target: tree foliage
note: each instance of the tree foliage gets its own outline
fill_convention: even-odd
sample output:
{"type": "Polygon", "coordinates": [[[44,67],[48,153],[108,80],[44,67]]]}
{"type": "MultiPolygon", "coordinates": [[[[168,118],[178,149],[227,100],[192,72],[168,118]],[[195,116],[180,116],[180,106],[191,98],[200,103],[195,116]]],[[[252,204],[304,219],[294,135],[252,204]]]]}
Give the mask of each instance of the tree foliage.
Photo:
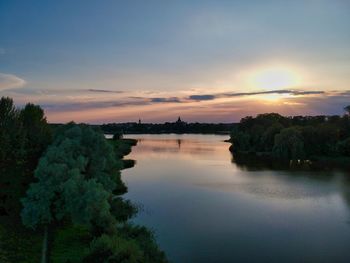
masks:
{"type": "Polygon", "coordinates": [[[2,97],[0,100],[0,165],[4,165],[9,162],[15,160],[19,162],[24,159],[24,148],[22,132],[23,128],[19,120],[19,110],[15,106],[12,99],[7,97],[2,97]]]}
{"type": "Polygon", "coordinates": [[[229,148],[234,152],[252,152],[259,153],[263,152],[272,153],[274,157],[287,160],[298,159],[307,159],[316,156],[327,156],[331,157],[344,156],[348,156],[347,145],[350,134],[350,119],[349,115],[339,116],[301,116],[285,117],[275,113],[261,114],[254,118],[250,116],[243,118],[231,133],[231,138],[232,146],[229,148]]]}
{"type": "MultiPolygon", "coordinates": [[[[132,226],[126,228],[126,221],[138,211],[130,201],[124,200],[120,195],[126,192],[127,188],[121,180],[120,171],[123,167],[122,157],[136,143],[132,141],[117,140],[112,143],[106,140],[102,132],[87,125],[77,125],[73,123],[54,126],[55,133],[52,137],[51,128],[48,124],[43,111],[39,106],[29,103],[21,109],[15,107],[12,99],[3,97],[0,101],[0,172],[13,177],[15,197],[1,194],[2,199],[14,199],[19,200],[29,183],[36,179],[27,190],[26,197],[21,200],[23,207],[21,214],[23,225],[34,229],[40,226],[49,226],[57,231],[64,225],[71,229],[75,229],[81,226],[88,232],[82,236],[95,240],[91,244],[91,260],[97,254],[93,251],[107,250],[109,254],[101,254],[94,262],[167,262],[164,253],[160,251],[153,239],[152,234],[145,229],[132,226]],[[23,180],[27,175],[31,175],[35,168],[34,177],[30,180],[23,180]],[[17,172],[8,174],[6,169],[17,172]]],[[[82,259],[85,254],[77,251],[78,256],[73,257],[82,259]]],[[[90,240],[82,240],[80,247],[84,247],[90,240]]],[[[6,186],[10,185],[7,177],[6,186]]],[[[47,250],[43,249],[45,256],[47,250]]],[[[79,243],[78,239],[73,242],[79,243]]]]}
{"type": "Polygon", "coordinates": [[[166,263],[167,261],[164,252],[160,251],[154,240],[154,237],[152,233],[144,227],[131,225],[132,224],[126,224],[118,229],[118,235],[114,236],[102,235],[96,238],[91,242],[90,247],[89,254],[83,259],[83,263],[109,262],[139,263],[166,263]]]}
{"type": "Polygon", "coordinates": [[[23,201],[24,208],[22,212],[22,216],[24,224],[33,228],[38,225],[49,224],[54,221],[61,220],[66,217],[70,218],[74,223],[86,224],[102,226],[106,229],[112,226],[116,222],[110,211],[110,200],[118,184],[122,184],[119,171],[121,163],[117,161],[111,146],[105,139],[102,133],[97,132],[88,126],[82,125],[70,124],[61,128],[61,133],[57,136],[52,145],[48,148],[46,153],[40,160],[38,167],[35,172],[37,182],[32,184],[27,192],[27,196],[23,201]]]}
{"type": "Polygon", "coordinates": [[[304,151],[304,145],[302,135],[300,129],[297,127],[289,127],[291,128],[286,128],[281,131],[280,133],[275,136],[275,140],[273,148],[273,153],[275,157],[283,159],[293,160],[297,160],[304,159],[305,154],[304,151]]]}
{"type": "Polygon", "coordinates": [[[41,155],[51,141],[51,131],[44,115],[44,111],[39,106],[32,104],[28,104],[22,109],[16,108],[11,98],[5,97],[0,98],[0,165],[13,164],[26,164],[30,169],[34,169],[41,155]]]}
{"type": "Polygon", "coordinates": [[[49,127],[43,110],[40,106],[29,103],[19,112],[19,119],[22,125],[23,129],[24,144],[27,163],[28,162],[31,164],[33,168],[36,166],[38,160],[41,156],[44,151],[51,141],[51,131],[49,127]]]}

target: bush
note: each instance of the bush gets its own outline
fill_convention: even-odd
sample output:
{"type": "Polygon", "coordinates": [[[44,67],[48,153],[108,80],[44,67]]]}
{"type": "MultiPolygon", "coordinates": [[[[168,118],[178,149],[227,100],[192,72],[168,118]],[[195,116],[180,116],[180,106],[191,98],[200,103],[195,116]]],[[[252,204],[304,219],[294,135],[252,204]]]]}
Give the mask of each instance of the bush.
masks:
{"type": "Polygon", "coordinates": [[[337,147],[340,154],[346,156],[350,156],[350,137],[338,143],[337,147]]]}

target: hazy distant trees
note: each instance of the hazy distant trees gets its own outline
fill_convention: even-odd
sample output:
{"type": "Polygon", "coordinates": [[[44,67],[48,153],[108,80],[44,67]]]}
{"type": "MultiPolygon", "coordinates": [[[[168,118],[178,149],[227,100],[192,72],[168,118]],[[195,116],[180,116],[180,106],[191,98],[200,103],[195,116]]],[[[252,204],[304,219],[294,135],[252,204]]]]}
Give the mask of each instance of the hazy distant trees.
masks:
{"type": "Polygon", "coordinates": [[[108,134],[117,134],[121,133],[121,131],[125,134],[133,134],[148,133],[152,134],[167,133],[197,133],[204,134],[206,133],[211,134],[216,133],[229,132],[233,128],[235,124],[221,123],[189,123],[183,122],[179,123],[175,122],[157,123],[144,123],[132,122],[130,123],[114,123],[104,124],[100,126],[103,131],[108,134]]]}

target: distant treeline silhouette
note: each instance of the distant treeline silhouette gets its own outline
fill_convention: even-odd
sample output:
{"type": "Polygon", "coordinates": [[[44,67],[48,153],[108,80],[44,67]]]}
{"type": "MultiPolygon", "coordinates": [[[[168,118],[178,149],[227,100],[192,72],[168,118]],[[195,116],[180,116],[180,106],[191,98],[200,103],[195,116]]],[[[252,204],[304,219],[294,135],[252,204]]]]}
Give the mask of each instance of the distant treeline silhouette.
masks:
{"type": "Polygon", "coordinates": [[[207,134],[229,134],[233,128],[235,124],[233,123],[199,123],[197,122],[193,123],[189,123],[182,121],[179,117],[179,120],[175,122],[167,122],[160,124],[135,122],[123,123],[114,123],[104,124],[100,126],[104,133],[109,134],[123,133],[124,134],[150,134],[173,133],[177,133],[181,134],[184,133],[207,134]]]}

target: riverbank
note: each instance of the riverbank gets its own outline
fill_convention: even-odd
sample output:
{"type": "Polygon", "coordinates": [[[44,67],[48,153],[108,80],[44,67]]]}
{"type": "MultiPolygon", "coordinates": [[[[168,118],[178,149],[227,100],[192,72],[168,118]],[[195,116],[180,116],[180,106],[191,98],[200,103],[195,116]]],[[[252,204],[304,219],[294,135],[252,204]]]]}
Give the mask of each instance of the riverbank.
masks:
{"type": "MultiPolygon", "coordinates": [[[[2,176],[0,182],[3,187],[2,193],[6,193],[3,188],[9,187],[10,192],[14,194],[9,199],[7,195],[1,196],[5,203],[0,219],[0,262],[5,263],[39,263],[42,256],[43,232],[43,228],[39,227],[36,231],[31,230],[23,226],[20,215],[22,208],[20,201],[23,198],[29,184],[24,186],[15,180],[26,176],[23,170],[10,169],[14,173],[8,173],[4,172],[8,177],[2,176]],[[20,190],[19,187],[25,187],[20,190]]],[[[117,209],[116,218],[118,224],[116,227],[117,235],[111,237],[105,236],[100,241],[107,242],[103,246],[105,250],[112,249],[117,249],[117,254],[130,253],[135,253],[135,256],[147,260],[143,262],[166,262],[164,253],[159,251],[152,234],[149,230],[142,226],[132,225],[127,220],[138,211],[129,201],[122,199],[122,195],[127,192],[126,186],[121,182],[122,187],[116,188],[116,194],[112,203],[111,210],[117,209]],[[119,251],[118,247],[109,247],[110,238],[117,239],[126,249],[131,245],[135,251],[131,252],[124,251],[119,251]],[[144,256],[140,251],[145,251],[144,256]]],[[[95,254],[92,258],[91,241],[99,237],[85,224],[74,224],[68,219],[52,224],[49,230],[48,242],[44,242],[50,253],[44,253],[52,263],[72,263],[91,262],[86,260],[87,255],[94,262],[95,254]],[[86,261],[82,261],[84,257],[86,261]]],[[[131,167],[135,164],[134,160],[123,159],[126,155],[130,153],[133,146],[137,145],[137,140],[131,139],[107,140],[113,147],[113,152],[117,159],[118,166],[118,170],[126,169],[131,167]]]]}
{"type": "Polygon", "coordinates": [[[244,166],[252,168],[257,167],[261,168],[265,167],[271,169],[289,169],[312,170],[337,170],[335,169],[348,170],[350,167],[350,157],[344,156],[331,157],[329,156],[311,156],[306,160],[287,160],[274,157],[273,152],[265,152],[243,151],[233,151],[233,146],[231,145],[229,149],[232,154],[235,161],[238,165],[244,166]]]}
{"type": "Polygon", "coordinates": [[[241,119],[240,123],[233,129],[230,138],[231,146],[229,150],[243,160],[244,156],[254,157],[263,161],[286,163],[298,167],[303,167],[313,169],[325,169],[350,168],[350,115],[346,114],[342,116],[283,116],[276,113],[266,113],[264,114],[259,114],[255,117],[249,116],[241,119]]]}
{"type": "MultiPolygon", "coordinates": [[[[63,263],[67,262],[76,263],[80,263],[83,258],[88,255],[89,249],[90,240],[93,238],[88,228],[84,226],[78,226],[68,223],[60,226],[54,230],[54,237],[51,241],[51,251],[50,258],[52,263],[63,263]]],[[[121,162],[122,166],[121,165],[120,170],[130,168],[134,166],[135,162],[134,160],[124,160],[123,158],[127,155],[132,151],[132,147],[137,144],[137,140],[129,139],[120,139],[116,140],[110,139],[105,139],[113,146],[117,159],[121,162]]],[[[128,191],[126,189],[122,191],[128,191]]]]}
{"type": "MultiPolygon", "coordinates": [[[[41,257],[42,241],[43,234],[41,229],[34,231],[24,227],[21,221],[20,215],[21,206],[19,201],[23,196],[29,183],[24,186],[19,182],[21,178],[31,177],[21,169],[10,168],[12,169],[4,169],[1,173],[0,183],[2,188],[1,191],[1,199],[0,232],[0,263],[35,263],[39,262],[41,257]]],[[[74,226],[68,223],[65,223],[52,230],[54,238],[50,240],[51,253],[50,258],[51,262],[56,263],[65,263],[68,259],[71,262],[78,262],[86,254],[89,247],[89,242],[87,242],[91,237],[86,227],[80,226],[74,226]]],[[[123,165],[122,169],[131,168],[130,162],[134,160],[123,160],[122,158],[131,152],[132,147],[137,144],[137,141],[132,139],[123,139],[115,141],[108,140],[114,147],[117,158],[122,162],[128,165],[123,165]]]]}

